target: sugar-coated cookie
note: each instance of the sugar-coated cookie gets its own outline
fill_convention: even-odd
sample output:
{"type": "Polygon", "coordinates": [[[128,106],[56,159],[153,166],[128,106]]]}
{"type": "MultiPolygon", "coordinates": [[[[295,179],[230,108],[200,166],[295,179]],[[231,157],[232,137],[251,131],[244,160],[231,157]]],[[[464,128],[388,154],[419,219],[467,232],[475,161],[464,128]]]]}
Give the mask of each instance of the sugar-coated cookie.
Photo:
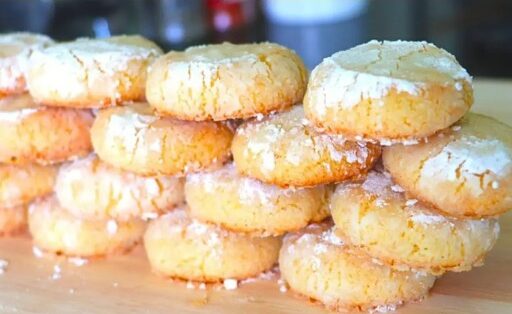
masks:
{"type": "Polygon", "coordinates": [[[32,203],[29,208],[28,222],[30,232],[33,238],[34,244],[42,250],[57,254],[63,254],[69,256],[91,257],[107,255],[117,253],[122,253],[130,249],[140,241],[144,232],[146,226],[145,222],[139,219],[134,219],[123,222],[112,220],[105,220],[89,221],[80,219],[73,216],[59,204],[55,196],[49,196],[32,203]]]}
{"type": "Polygon", "coordinates": [[[400,186],[393,184],[389,174],[372,171],[365,180],[358,182],[346,182],[338,185],[331,199],[330,209],[339,234],[352,245],[358,246],[370,255],[397,269],[421,269],[438,275],[446,271],[468,271],[474,266],[481,266],[486,255],[494,245],[499,233],[499,225],[497,219],[459,219],[447,217],[435,212],[425,204],[415,199],[408,199],[400,186]]]}
{"type": "Polygon", "coordinates": [[[307,72],[301,59],[292,51],[282,46],[273,43],[235,44],[224,43],[191,47],[182,52],[172,51],[157,59],[148,72],[146,95],[148,102],[161,113],[178,119],[199,121],[210,120],[240,119],[284,109],[302,101],[307,84],[307,72]]]}
{"type": "Polygon", "coordinates": [[[272,267],[277,262],[279,249],[281,245],[281,237],[270,237],[260,238],[227,231],[213,225],[202,223],[190,218],[185,209],[177,209],[150,222],[144,237],[144,244],[149,261],[154,271],[162,275],[174,278],[206,282],[216,282],[225,279],[242,279],[256,276],[272,267]]]}
{"type": "Polygon", "coordinates": [[[427,295],[435,280],[435,276],[423,272],[405,271],[394,270],[382,264],[359,251],[347,245],[335,234],[331,223],[312,224],[300,232],[287,234],[284,239],[279,258],[279,266],[282,278],[287,282],[291,289],[311,299],[319,301],[332,310],[342,311],[359,310],[372,310],[380,312],[393,309],[405,302],[418,300],[427,295]]]}
{"type": "Polygon", "coordinates": [[[329,216],[328,199],[332,191],[331,186],[318,186],[311,188],[281,188],[238,174],[233,164],[229,164],[218,170],[188,175],[185,187],[185,193],[191,216],[199,220],[219,225],[223,228],[237,232],[249,233],[253,235],[279,235],[291,231],[295,231],[305,227],[308,223],[320,221],[329,216]]]}
{"type": "Polygon", "coordinates": [[[24,230],[26,227],[27,221],[26,208],[25,204],[20,206],[8,207],[4,207],[0,206],[0,236],[10,236],[18,233],[24,230]]]}
{"type": "Polygon", "coordinates": [[[486,116],[469,113],[453,127],[430,138],[426,143],[411,146],[395,145],[384,149],[383,161],[385,166],[396,181],[415,197],[431,204],[440,210],[450,215],[461,217],[482,217],[498,215],[512,208],[512,128],[486,116]]]}
{"type": "Polygon", "coordinates": [[[380,156],[381,149],[378,145],[359,141],[349,141],[338,135],[331,135],[320,133],[305,119],[302,106],[297,106],[286,112],[279,113],[263,119],[250,121],[238,128],[232,144],[233,157],[237,168],[241,173],[263,181],[281,186],[311,186],[341,181],[364,174],[373,166],[380,156]]]}
{"type": "Polygon", "coordinates": [[[91,135],[94,148],[100,159],[118,168],[144,175],[175,175],[199,171],[220,166],[230,158],[230,147],[233,134],[232,130],[224,124],[213,122],[192,122],[154,116],[152,110],[145,103],[136,103],[131,105],[106,109],[99,111],[91,131],[91,135]]]}
{"type": "Polygon", "coordinates": [[[90,130],[94,117],[90,111],[61,108],[50,108],[36,105],[27,94],[18,96],[8,97],[0,99],[0,163],[21,164],[37,163],[42,164],[51,164],[61,162],[89,154],[92,148],[90,137],[90,130]]]}
{"type": "Polygon", "coordinates": [[[345,51],[341,51],[327,58],[312,71],[304,101],[306,116],[316,125],[334,133],[339,133],[351,138],[362,138],[379,141],[385,144],[390,141],[409,141],[423,138],[449,126],[461,118],[473,103],[472,79],[451,54],[431,44],[424,42],[390,41],[371,41],[345,51]]]}
{"type": "Polygon", "coordinates": [[[27,91],[26,80],[26,73],[28,69],[28,65],[30,56],[35,50],[40,49],[52,43],[51,39],[45,35],[22,32],[0,34],[0,98],[6,95],[19,94],[23,93],[27,91]]]}
{"type": "Polygon", "coordinates": [[[18,206],[27,204],[37,197],[45,196],[53,191],[57,170],[58,168],[54,166],[41,166],[36,164],[32,164],[21,166],[5,164],[0,164],[0,208],[18,206]]]}
{"type": "Polygon", "coordinates": [[[91,39],[81,38],[71,42],[59,43],[33,53],[30,59],[30,65],[27,77],[28,86],[30,93],[38,103],[54,106],[82,108],[98,108],[116,105],[128,101],[141,101],[145,99],[145,88],[147,67],[158,56],[162,53],[161,49],[152,42],[140,36],[116,36],[104,39],[91,39]]]}
{"type": "Polygon", "coordinates": [[[151,217],[168,211],[184,202],[184,179],[169,176],[145,177],[117,169],[99,160],[94,154],[87,157],[62,166],[59,171],[56,181],[55,192],[60,204],[76,217],[88,220],[101,220],[112,219],[124,221],[139,217],[151,217]]]}

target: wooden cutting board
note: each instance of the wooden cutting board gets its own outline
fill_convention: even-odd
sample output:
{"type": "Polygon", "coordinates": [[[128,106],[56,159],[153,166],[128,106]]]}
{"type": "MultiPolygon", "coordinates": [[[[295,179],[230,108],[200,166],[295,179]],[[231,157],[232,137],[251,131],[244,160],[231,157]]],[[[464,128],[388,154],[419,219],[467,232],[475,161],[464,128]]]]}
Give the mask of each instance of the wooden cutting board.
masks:
{"type": "MultiPolygon", "coordinates": [[[[91,261],[81,267],[62,259],[34,257],[29,236],[0,239],[0,258],[9,262],[4,274],[0,274],[0,313],[200,313],[326,313],[325,308],[294,296],[291,292],[280,293],[276,280],[263,280],[244,284],[234,291],[217,290],[213,288],[205,290],[186,289],[186,285],[157,277],[151,273],[142,248],[138,247],[129,255],[91,261]],[[60,273],[55,272],[56,265],[61,269],[60,273]]],[[[512,211],[501,218],[502,231],[498,243],[486,260],[485,266],[466,273],[450,273],[438,280],[429,298],[420,303],[406,305],[396,313],[512,313],[512,211]]],[[[481,80],[475,82],[475,111],[488,114],[512,126],[512,81],[481,80]]]]}

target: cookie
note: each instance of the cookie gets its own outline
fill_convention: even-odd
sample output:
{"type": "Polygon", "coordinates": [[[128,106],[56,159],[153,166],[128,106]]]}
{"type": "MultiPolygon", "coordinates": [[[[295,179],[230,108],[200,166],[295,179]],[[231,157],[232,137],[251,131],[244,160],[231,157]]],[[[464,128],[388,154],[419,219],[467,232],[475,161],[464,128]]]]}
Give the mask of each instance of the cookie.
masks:
{"type": "Polygon", "coordinates": [[[60,204],[78,218],[89,220],[101,220],[114,219],[120,221],[125,221],[139,217],[152,217],[168,211],[184,202],[184,179],[167,176],[151,177],[144,177],[117,169],[99,160],[95,155],[87,157],[62,166],[59,171],[56,181],[55,192],[60,204]]]}
{"type": "Polygon", "coordinates": [[[431,44],[424,42],[390,41],[371,41],[345,51],[341,51],[327,58],[312,71],[304,101],[306,116],[317,126],[323,128],[329,132],[342,134],[349,138],[361,138],[386,143],[390,141],[408,141],[421,139],[449,126],[458,120],[466,113],[473,103],[472,79],[451,54],[431,44]]]}
{"type": "Polygon", "coordinates": [[[44,196],[52,192],[58,167],[52,166],[40,166],[35,164],[20,166],[4,164],[0,164],[0,208],[20,206],[28,204],[34,199],[38,197],[44,196]]]}
{"type": "Polygon", "coordinates": [[[358,141],[348,141],[342,136],[324,134],[316,131],[304,117],[304,112],[302,106],[297,106],[288,111],[273,115],[260,121],[256,120],[250,121],[238,128],[232,144],[233,157],[237,168],[242,174],[256,178],[265,182],[282,186],[311,186],[341,181],[364,174],[373,166],[380,156],[381,151],[379,145],[358,141]]]}
{"type": "Polygon", "coordinates": [[[319,301],[329,308],[336,311],[371,310],[381,312],[394,309],[399,305],[405,302],[418,300],[427,295],[435,280],[435,276],[423,272],[403,271],[398,271],[381,264],[344,243],[340,238],[336,236],[330,223],[312,225],[300,232],[287,234],[284,239],[279,258],[279,266],[282,278],[287,282],[291,289],[311,299],[319,301]]]}
{"type": "Polygon", "coordinates": [[[90,257],[103,256],[118,253],[122,253],[130,249],[140,241],[144,232],[146,225],[144,221],[138,219],[134,219],[124,222],[120,222],[113,220],[109,220],[89,221],[80,219],[73,216],[59,204],[55,196],[50,196],[37,201],[30,205],[28,219],[29,229],[35,245],[42,250],[60,255],[84,257],[90,257]]]}
{"type": "Polygon", "coordinates": [[[230,158],[230,147],[233,134],[230,128],[224,124],[213,122],[189,122],[154,116],[152,111],[145,103],[137,103],[131,105],[106,109],[99,111],[91,131],[91,135],[94,148],[100,159],[118,168],[143,175],[173,175],[184,174],[218,167],[230,158]]]}
{"type": "Polygon", "coordinates": [[[496,219],[461,220],[444,216],[434,211],[427,205],[415,199],[408,199],[401,187],[393,183],[389,174],[372,171],[365,180],[358,182],[349,182],[338,185],[331,199],[330,208],[339,235],[351,244],[359,247],[370,255],[397,269],[420,269],[436,274],[441,274],[446,271],[468,271],[474,266],[481,266],[486,255],[495,244],[499,233],[499,225],[496,219]]]}
{"type": "Polygon", "coordinates": [[[25,229],[27,223],[26,206],[20,205],[21,206],[7,207],[0,207],[0,236],[10,236],[19,233],[25,229]]]}
{"type": "Polygon", "coordinates": [[[287,232],[299,230],[304,227],[310,222],[320,221],[329,216],[328,199],[332,191],[331,186],[319,186],[311,188],[290,188],[284,189],[238,174],[233,164],[229,164],[216,171],[193,174],[186,177],[185,193],[191,216],[201,221],[219,225],[223,228],[237,232],[249,233],[253,235],[280,235],[287,232]]]}
{"type": "Polygon", "coordinates": [[[28,65],[30,56],[34,51],[45,47],[53,42],[50,38],[44,35],[25,32],[18,32],[16,33],[0,34],[0,98],[7,95],[19,94],[27,92],[26,79],[26,73],[28,69],[28,65]]]}
{"type": "Polygon", "coordinates": [[[397,145],[389,147],[384,150],[383,161],[385,166],[396,181],[415,197],[431,204],[441,211],[453,216],[478,218],[498,215],[512,208],[512,128],[486,116],[473,113],[469,113],[453,127],[429,139],[426,143],[410,146],[397,145]]]}
{"type": "Polygon", "coordinates": [[[213,225],[202,223],[190,218],[184,209],[177,209],[150,222],[144,237],[144,244],[149,261],[153,270],[162,275],[179,279],[207,282],[217,282],[226,279],[242,279],[256,276],[272,267],[277,262],[279,249],[281,245],[281,238],[277,237],[258,238],[227,231],[213,225]]]}
{"type": "Polygon", "coordinates": [[[149,64],[163,52],[152,42],[140,36],[115,36],[104,39],[90,39],[82,38],[71,42],[59,43],[33,53],[30,59],[30,65],[27,77],[29,91],[36,102],[51,106],[82,108],[99,108],[117,105],[127,101],[143,101],[145,97],[146,72],[149,64]]]}
{"type": "Polygon", "coordinates": [[[91,112],[87,110],[79,110],[60,108],[51,108],[36,105],[28,95],[22,95],[0,99],[0,163],[19,164],[25,164],[36,163],[44,165],[58,163],[89,154],[92,148],[89,132],[94,118],[91,112]]]}
{"type": "Polygon", "coordinates": [[[191,47],[182,52],[172,51],[157,59],[149,69],[146,90],[147,101],[160,113],[180,119],[197,121],[210,120],[243,119],[257,115],[282,110],[302,101],[307,84],[307,72],[301,59],[292,51],[282,46],[273,43],[235,44],[223,43],[217,44],[191,47]]]}

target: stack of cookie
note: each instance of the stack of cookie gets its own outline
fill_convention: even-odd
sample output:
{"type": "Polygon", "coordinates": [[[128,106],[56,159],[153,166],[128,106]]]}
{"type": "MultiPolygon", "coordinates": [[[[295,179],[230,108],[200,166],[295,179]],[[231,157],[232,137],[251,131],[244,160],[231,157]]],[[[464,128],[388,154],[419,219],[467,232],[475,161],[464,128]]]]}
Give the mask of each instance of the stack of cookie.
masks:
{"type": "MultiPolygon", "coordinates": [[[[258,119],[269,113],[283,110],[301,101],[306,88],[306,72],[303,63],[295,53],[281,46],[268,43],[240,45],[225,44],[192,47],[182,52],[171,52],[158,59],[149,69],[146,94],[149,103],[161,116],[158,127],[169,126],[168,136],[153,136],[157,129],[149,129],[141,134],[139,147],[145,147],[145,153],[135,153],[141,160],[139,166],[149,164],[141,158],[149,157],[151,168],[147,171],[181,173],[186,175],[185,194],[187,206],[153,221],[149,226],[145,236],[145,245],[148,257],[154,270],[167,276],[202,282],[223,282],[227,289],[235,287],[238,280],[256,276],[274,266],[277,261],[283,233],[301,228],[310,222],[324,219],[327,215],[326,204],[330,190],[323,186],[311,189],[286,189],[247,177],[238,172],[230,160],[233,131],[242,120],[254,117],[258,119]]],[[[102,138],[108,140],[108,135],[102,138]]]]}
{"type": "MultiPolygon", "coordinates": [[[[144,100],[147,66],[162,52],[155,44],[139,36],[118,36],[103,40],[81,39],[71,42],[54,44],[31,54],[27,80],[30,94],[38,105],[38,111],[53,112],[40,139],[34,128],[30,134],[37,138],[36,146],[51,138],[53,150],[67,152],[59,161],[74,159],[60,168],[56,176],[55,195],[44,198],[32,204],[29,213],[29,226],[35,245],[46,251],[70,256],[91,257],[127,250],[140,241],[146,225],[141,218],[171,209],[183,201],[183,181],[173,177],[148,178],[122,171],[99,160],[91,151],[90,129],[94,119],[91,109],[99,109],[144,100]],[[83,149],[77,153],[74,147],[78,145],[83,149]],[[51,136],[45,134],[52,132],[51,136]]],[[[39,157],[33,151],[31,156],[39,157]]]]}
{"type": "Polygon", "coordinates": [[[474,114],[466,114],[473,101],[470,76],[449,53],[430,44],[419,42],[372,42],[327,57],[312,73],[304,101],[305,115],[318,130],[344,138],[383,145],[383,166],[379,165],[364,177],[338,184],[329,203],[334,225],[327,223],[316,225],[286,237],[280,255],[280,270],[291,288],[332,308],[391,309],[402,302],[419,299],[426,294],[437,276],[447,271],[466,271],[481,264],[498,237],[499,225],[495,216],[512,207],[512,129],[492,119],[474,114]]]}
{"type": "Polygon", "coordinates": [[[80,115],[73,112],[63,112],[38,108],[27,93],[26,76],[28,61],[32,53],[52,43],[51,39],[46,36],[26,33],[0,34],[0,235],[10,235],[24,229],[26,225],[26,209],[31,201],[38,197],[51,193],[57,168],[53,165],[90,148],[89,139],[86,143],[80,142],[81,125],[91,122],[90,117],[80,115]],[[56,140],[60,135],[73,127],[77,128],[76,133],[70,135],[62,140],[56,140]],[[78,144],[63,148],[56,144],[67,146],[69,137],[73,141],[78,140],[78,144]],[[76,118],[80,123],[75,126],[70,121],[76,118]]]}

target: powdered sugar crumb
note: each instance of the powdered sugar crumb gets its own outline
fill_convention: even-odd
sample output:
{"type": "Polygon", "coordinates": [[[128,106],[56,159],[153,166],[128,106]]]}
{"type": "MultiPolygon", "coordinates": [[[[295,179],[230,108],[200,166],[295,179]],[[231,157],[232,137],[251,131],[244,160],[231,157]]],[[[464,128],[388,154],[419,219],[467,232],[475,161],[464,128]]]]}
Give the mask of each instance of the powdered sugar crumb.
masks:
{"type": "Polygon", "coordinates": [[[414,199],[410,199],[408,200],[407,200],[405,204],[406,204],[406,206],[410,207],[416,205],[414,204],[418,203],[418,200],[414,199]]]}
{"type": "Polygon", "coordinates": [[[4,274],[7,270],[7,268],[9,264],[10,263],[6,260],[2,259],[0,259],[0,274],[4,274]]]}
{"type": "Polygon", "coordinates": [[[229,290],[233,290],[237,289],[238,285],[238,281],[235,279],[226,279],[223,281],[223,285],[224,289],[229,290]]]}

